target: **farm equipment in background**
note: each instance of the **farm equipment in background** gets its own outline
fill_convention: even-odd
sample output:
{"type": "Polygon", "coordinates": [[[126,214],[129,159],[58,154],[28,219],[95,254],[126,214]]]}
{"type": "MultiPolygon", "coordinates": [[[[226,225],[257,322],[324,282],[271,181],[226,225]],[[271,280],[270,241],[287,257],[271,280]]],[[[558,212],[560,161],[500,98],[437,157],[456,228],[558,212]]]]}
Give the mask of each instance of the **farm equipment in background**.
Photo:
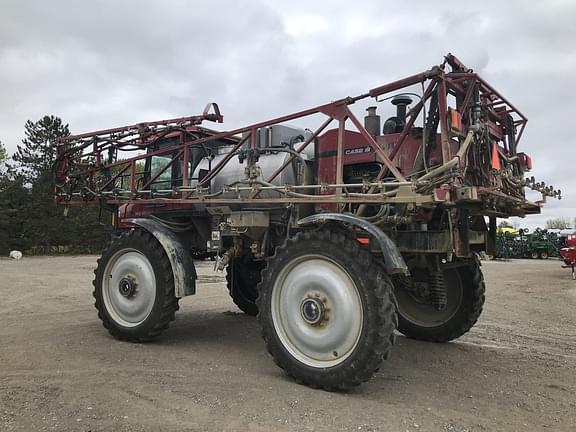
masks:
{"type": "Polygon", "coordinates": [[[536,259],[546,259],[549,257],[560,257],[559,248],[559,238],[556,233],[536,228],[533,233],[528,233],[525,228],[523,235],[525,239],[525,257],[536,259]]]}
{"type": "Polygon", "coordinates": [[[496,235],[496,252],[493,258],[502,258],[504,259],[519,258],[523,257],[523,243],[518,240],[518,235],[517,231],[502,231],[499,229],[496,235]]]}
{"type": "Polygon", "coordinates": [[[497,234],[497,240],[496,257],[508,259],[521,258],[546,259],[549,257],[560,257],[560,252],[561,238],[557,233],[537,228],[533,233],[529,233],[529,229],[522,229],[510,231],[499,231],[497,234]]]}
{"type": "Polygon", "coordinates": [[[572,272],[572,280],[576,279],[575,269],[576,265],[576,233],[572,233],[567,235],[564,247],[560,248],[560,252],[563,262],[564,260],[564,265],[562,265],[562,268],[570,268],[572,272]]]}
{"type": "Polygon", "coordinates": [[[217,104],[209,104],[202,115],[139,124],[62,138],[57,144],[55,201],[60,205],[96,204],[112,212],[116,238],[99,260],[94,283],[95,304],[104,326],[115,338],[136,342],[154,339],[168,327],[178,309],[179,298],[196,293],[196,274],[192,257],[216,252],[216,269],[227,271],[228,290],[234,302],[247,314],[258,316],[266,346],[278,365],[298,381],[317,388],[341,391],[369,380],[390,352],[396,328],[406,336],[426,341],[445,342],[460,337],[475,324],[483,308],[485,288],[477,253],[485,251],[493,255],[496,243],[496,218],[538,214],[542,202],[531,202],[525,198],[524,187],[536,189],[545,197],[560,197],[560,192],[524,176],[532,168],[532,158],[517,149],[527,120],[505,97],[450,53],[441,64],[423,72],[323,105],[223,133],[203,126],[205,121],[224,121],[217,104]],[[382,125],[374,103],[389,101],[397,108],[382,125]],[[368,110],[363,123],[352,110],[355,106],[368,110]]]}

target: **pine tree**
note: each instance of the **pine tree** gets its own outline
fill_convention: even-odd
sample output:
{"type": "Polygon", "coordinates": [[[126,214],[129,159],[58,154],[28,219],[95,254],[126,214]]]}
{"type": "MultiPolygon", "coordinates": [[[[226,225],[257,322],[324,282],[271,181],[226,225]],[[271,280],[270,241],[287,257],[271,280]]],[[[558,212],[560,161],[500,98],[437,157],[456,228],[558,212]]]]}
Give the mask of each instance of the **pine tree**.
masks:
{"type": "Polygon", "coordinates": [[[55,143],[58,138],[66,136],[70,134],[68,125],[63,123],[59,117],[46,115],[41,119],[35,122],[28,120],[25,125],[25,137],[22,141],[22,145],[17,145],[17,151],[12,158],[16,164],[14,167],[16,172],[24,177],[30,184],[34,185],[41,181],[45,181],[51,177],[52,170],[52,166],[55,160],[55,143]]]}
{"type": "Polygon", "coordinates": [[[59,212],[52,200],[53,182],[52,166],[55,160],[55,143],[58,138],[69,135],[68,125],[63,123],[59,117],[46,115],[36,122],[28,120],[24,127],[25,136],[12,158],[13,162],[9,167],[12,174],[21,185],[32,186],[31,195],[25,206],[20,202],[19,210],[26,222],[22,224],[16,224],[21,236],[25,239],[24,243],[28,246],[42,246],[48,251],[53,244],[54,238],[62,227],[58,220],[59,212]]]}
{"type": "Polygon", "coordinates": [[[8,165],[7,167],[8,155],[6,149],[3,145],[1,141],[0,142],[0,190],[2,190],[2,188],[6,186],[6,182],[8,179],[8,165]]]}
{"type": "Polygon", "coordinates": [[[1,141],[0,142],[0,166],[4,163],[5,163],[7,157],[7,153],[6,150],[1,141]]]}
{"type": "Polygon", "coordinates": [[[69,135],[69,128],[59,117],[46,115],[37,122],[27,121],[25,125],[25,137],[12,158],[14,162],[10,166],[12,187],[8,190],[0,193],[0,213],[4,207],[3,217],[0,217],[0,229],[5,228],[8,234],[3,244],[0,235],[0,250],[11,248],[18,248],[25,251],[32,249],[42,253],[52,253],[54,246],[66,246],[71,251],[77,252],[96,251],[102,247],[109,237],[109,228],[102,227],[98,222],[99,208],[79,206],[72,208],[68,218],[63,217],[63,208],[55,205],[53,200],[54,182],[53,167],[56,156],[55,144],[58,138],[69,135]]]}
{"type": "Polygon", "coordinates": [[[33,246],[35,240],[33,236],[28,237],[25,233],[28,226],[29,219],[28,214],[32,197],[24,185],[24,178],[17,178],[13,179],[9,178],[5,175],[0,180],[0,254],[5,255],[12,249],[25,250],[33,246]]]}
{"type": "Polygon", "coordinates": [[[29,204],[30,200],[30,195],[24,185],[24,181],[22,177],[14,177],[7,169],[8,155],[6,149],[0,141],[0,254],[4,255],[13,249],[18,249],[22,250],[30,246],[24,236],[24,227],[26,222],[25,211],[29,204]]]}

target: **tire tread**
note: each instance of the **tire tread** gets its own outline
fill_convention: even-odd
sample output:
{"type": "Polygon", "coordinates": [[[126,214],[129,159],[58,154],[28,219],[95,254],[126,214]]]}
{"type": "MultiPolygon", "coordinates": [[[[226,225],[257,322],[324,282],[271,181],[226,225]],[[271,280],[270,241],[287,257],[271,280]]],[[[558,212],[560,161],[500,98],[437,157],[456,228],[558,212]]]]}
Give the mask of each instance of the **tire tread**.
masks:
{"type": "Polygon", "coordinates": [[[260,292],[258,299],[258,319],[261,325],[262,335],[267,349],[276,364],[298,383],[330,391],[341,391],[350,389],[367,381],[378,371],[383,360],[388,358],[395,341],[394,331],[398,324],[396,301],[391,282],[378,262],[366,248],[361,247],[355,239],[341,231],[318,230],[320,231],[303,231],[286,240],[283,245],[279,246],[268,260],[266,266],[262,271],[262,279],[258,287],[260,292]],[[269,299],[265,290],[271,289],[274,276],[278,271],[277,265],[303,242],[317,240],[333,244],[335,248],[340,248],[358,264],[363,271],[363,276],[368,279],[371,292],[366,293],[370,302],[376,309],[374,315],[377,325],[369,325],[361,341],[363,346],[355,351],[362,353],[361,357],[356,356],[344,367],[337,366],[332,368],[313,370],[294,359],[283,349],[275,334],[273,323],[264,303],[269,299]]]}
{"type": "Polygon", "coordinates": [[[179,309],[179,301],[174,292],[174,280],[171,265],[162,247],[153,235],[143,230],[135,229],[123,234],[118,238],[110,242],[108,247],[97,261],[97,267],[94,272],[96,276],[93,282],[93,296],[95,300],[94,305],[98,312],[98,316],[104,326],[112,336],[119,340],[138,343],[151,341],[159,336],[165,330],[175,318],[175,314],[179,309]],[[148,259],[159,263],[162,271],[158,277],[164,292],[163,300],[158,317],[152,327],[142,332],[134,333],[124,331],[120,328],[108,317],[103,300],[99,294],[98,279],[98,272],[103,272],[107,262],[109,252],[117,246],[119,242],[129,244],[145,244],[151,246],[152,256],[148,259]]]}

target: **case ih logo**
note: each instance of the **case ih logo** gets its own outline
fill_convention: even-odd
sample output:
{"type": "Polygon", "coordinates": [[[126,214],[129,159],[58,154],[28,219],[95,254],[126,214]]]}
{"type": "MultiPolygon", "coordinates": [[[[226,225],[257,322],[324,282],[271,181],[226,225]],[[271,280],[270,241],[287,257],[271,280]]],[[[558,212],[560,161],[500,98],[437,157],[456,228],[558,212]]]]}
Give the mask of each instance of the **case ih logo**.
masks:
{"type": "Polygon", "coordinates": [[[371,152],[372,150],[370,146],[365,146],[363,147],[359,147],[350,149],[346,149],[344,152],[345,155],[353,155],[367,153],[371,152]]]}

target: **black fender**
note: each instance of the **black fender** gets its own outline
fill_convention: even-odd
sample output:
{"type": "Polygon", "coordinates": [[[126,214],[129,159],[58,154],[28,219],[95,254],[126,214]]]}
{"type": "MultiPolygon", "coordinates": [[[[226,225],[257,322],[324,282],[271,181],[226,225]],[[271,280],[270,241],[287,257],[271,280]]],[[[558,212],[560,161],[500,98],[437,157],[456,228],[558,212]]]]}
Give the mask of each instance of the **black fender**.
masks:
{"type": "Polygon", "coordinates": [[[197,275],[191,255],[184,247],[174,232],[173,232],[155,220],[146,218],[131,218],[125,220],[125,222],[139,227],[145,230],[154,236],[162,246],[170,262],[173,274],[175,287],[175,296],[179,298],[189,295],[195,294],[196,283],[197,275]]]}
{"type": "Polygon", "coordinates": [[[396,245],[388,236],[388,235],[375,225],[355,215],[343,213],[320,213],[300,219],[297,223],[302,226],[312,225],[329,221],[335,221],[353,225],[365,231],[377,240],[383,255],[384,261],[384,267],[389,274],[398,273],[408,274],[408,268],[399,250],[396,245]]]}

